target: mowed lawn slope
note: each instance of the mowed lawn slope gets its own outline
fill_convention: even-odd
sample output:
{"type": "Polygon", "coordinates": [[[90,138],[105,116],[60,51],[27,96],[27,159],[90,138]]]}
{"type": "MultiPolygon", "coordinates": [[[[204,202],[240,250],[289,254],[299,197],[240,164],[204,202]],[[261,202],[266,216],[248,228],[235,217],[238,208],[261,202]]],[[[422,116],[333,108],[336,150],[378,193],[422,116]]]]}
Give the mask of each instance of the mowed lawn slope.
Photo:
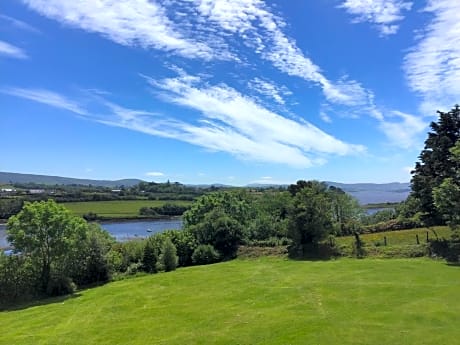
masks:
{"type": "Polygon", "coordinates": [[[134,217],[139,216],[139,210],[143,207],[160,207],[167,203],[184,206],[192,205],[190,201],[174,200],[169,201],[151,200],[117,200],[113,201],[100,201],[78,202],[74,202],[62,203],[62,205],[69,209],[75,214],[81,216],[87,213],[91,212],[95,213],[99,216],[114,218],[134,217]]]}
{"type": "Polygon", "coordinates": [[[460,267],[426,259],[403,259],[371,260],[344,259],[323,262],[291,261],[278,258],[262,258],[255,260],[238,260],[214,265],[186,268],[173,272],[134,278],[83,291],[77,297],[20,310],[0,312],[1,337],[0,344],[247,344],[379,344],[444,344],[460,344],[460,301],[459,297],[460,267]]]}

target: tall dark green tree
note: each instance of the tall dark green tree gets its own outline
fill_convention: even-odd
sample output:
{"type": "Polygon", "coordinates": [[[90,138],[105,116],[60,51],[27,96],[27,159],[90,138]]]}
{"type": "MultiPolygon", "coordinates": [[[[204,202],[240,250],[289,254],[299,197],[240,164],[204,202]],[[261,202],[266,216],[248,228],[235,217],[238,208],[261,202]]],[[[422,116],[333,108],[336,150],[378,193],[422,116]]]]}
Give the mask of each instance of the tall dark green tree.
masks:
{"type": "Polygon", "coordinates": [[[433,189],[433,193],[434,203],[438,211],[446,221],[453,231],[453,238],[460,241],[460,161],[460,139],[450,151],[452,155],[450,160],[453,166],[454,172],[454,177],[445,178],[441,184],[433,189]]]}
{"type": "Polygon", "coordinates": [[[454,164],[451,159],[451,149],[460,137],[460,108],[457,104],[450,112],[442,112],[438,111],[439,117],[438,121],[430,124],[431,131],[428,133],[428,137],[425,141],[425,145],[419,157],[419,162],[416,163],[411,182],[412,186],[412,196],[419,200],[420,210],[422,214],[422,218],[427,225],[438,224],[442,222],[442,218],[434,204],[433,197],[433,189],[439,187],[446,178],[454,178],[455,171],[454,164]]]}

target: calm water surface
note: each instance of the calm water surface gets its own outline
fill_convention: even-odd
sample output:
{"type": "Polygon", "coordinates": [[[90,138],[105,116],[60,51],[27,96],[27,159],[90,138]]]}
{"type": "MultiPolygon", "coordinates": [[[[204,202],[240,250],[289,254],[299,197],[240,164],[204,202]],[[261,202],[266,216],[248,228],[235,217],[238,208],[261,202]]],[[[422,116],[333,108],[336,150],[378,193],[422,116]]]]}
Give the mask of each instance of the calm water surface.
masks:
{"type": "MultiPolygon", "coordinates": [[[[106,230],[119,241],[125,241],[130,239],[148,237],[149,235],[167,230],[178,230],[182,228],[182,222],[179,218],[174,220],[163,220],[141,221],[118,222],[102,223],[101,227],[106,230]]],[[[9,246],[6,238],[6,225],[0,224],[0,248],[9,246]]]]}
{"type": "Polygon", "coordinates": [[[155,233],[161,232],[167,230],[178,230],[182,228],[182,220],[178,219],[174,220],[163,220],[141,221],[120,222],[102,223],[101,227],[106,230],[119,241],[123,241],[134,238],[139,237],[147,237],[155,233]]]}

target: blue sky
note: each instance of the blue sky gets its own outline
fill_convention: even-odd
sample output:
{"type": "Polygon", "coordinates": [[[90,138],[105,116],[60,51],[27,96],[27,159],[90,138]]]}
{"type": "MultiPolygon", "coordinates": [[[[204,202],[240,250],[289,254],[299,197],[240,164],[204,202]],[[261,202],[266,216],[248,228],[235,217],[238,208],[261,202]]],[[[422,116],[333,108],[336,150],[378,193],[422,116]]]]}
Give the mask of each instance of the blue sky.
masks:
{"type": "Polygon", "coordinates": [[[2,142],[0,149],[0,171],[44,174],[97,179],[137,178],[156,181],[172,180],[187,183],[221,183],[239,185],[251,183],[292,183],[299,179],[313,179],[343,182],[406,182],[423,145],[430,121],[436,120],[436,110],[449,110],[460,98],[460,2],[456,0],[324,0],[320,1],[198,0],[74,0],[3,0],[0,9],[0,123],[2,142]]]}

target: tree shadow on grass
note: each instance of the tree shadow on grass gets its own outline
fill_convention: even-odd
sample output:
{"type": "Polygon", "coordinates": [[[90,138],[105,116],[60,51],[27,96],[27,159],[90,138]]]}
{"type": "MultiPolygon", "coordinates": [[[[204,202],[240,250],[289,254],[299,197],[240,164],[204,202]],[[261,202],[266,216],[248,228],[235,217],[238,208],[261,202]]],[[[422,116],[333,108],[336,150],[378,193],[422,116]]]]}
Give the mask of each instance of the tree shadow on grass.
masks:
{"type": "Polygon", "coordinates": [[[22,310],[34,307],[41,306],[58,303],[63,303],[68,300],[80,297],[82,293],[76,293],[72,294],[54,297],[48,297],[25,302],[20,302],[13,304],[8,304],[6,305],[0,304],[0,312],[6,312],[22,310]]]}
{"type": "Polygon", "coordinates": [[[329,244],[320,243],[318,244],[306,244],[299,246],[292,246],[288,247],[288,255],[289,259],[299,261],[327,261],[337,259],[340,255],[336,247],[328,245],[329,244]]]}
{"type": "Polygon", "coordinates": [[[456,267],[460,267],[460,262],[447,262],[446,265],[449,266],[456,267]]]}

